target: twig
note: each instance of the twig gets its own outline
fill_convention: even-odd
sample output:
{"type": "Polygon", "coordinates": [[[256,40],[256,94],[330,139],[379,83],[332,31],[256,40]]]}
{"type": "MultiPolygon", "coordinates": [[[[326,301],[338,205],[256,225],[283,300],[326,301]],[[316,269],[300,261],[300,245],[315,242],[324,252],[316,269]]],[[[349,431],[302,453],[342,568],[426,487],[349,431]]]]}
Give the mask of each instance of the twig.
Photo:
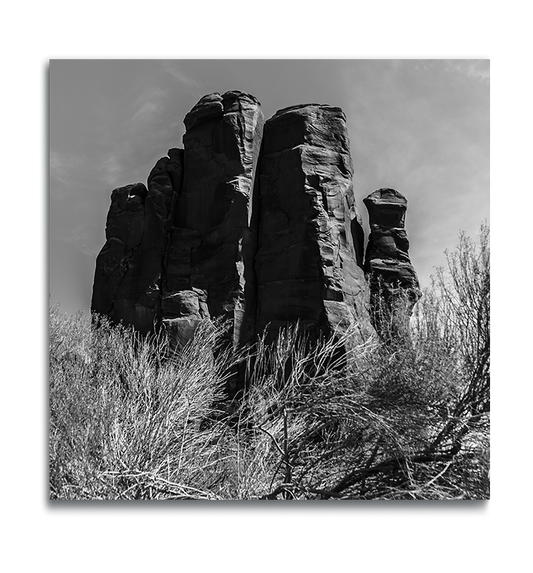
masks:
{"type": "MultiPolygon", "coordinates": [[[[382,433],[380,433],[380,435],[377,440],[374,448],[366,464],[365,465],[365,469],[366,469],[370,468],[376,457],[380,445],[382,433]]],[[[365,476],[362,481],[361,486],[361,492],[360,490],[361,495],[364,495],[366,482],[366,476],[365,476]]]]}
{"type": "Polygon", "coordinates": [[[269,436],[272,440],[274,444],[278,450],[281,455],[284,456],[284,452],[279,444],[273,435],[267,430],[262,427],[263,426],[258,426],[258,428],[269,436]]]}
{"type": "MultiPolygon", "coordinates": [[[[105,472],[101,475],[113,475],[118,477],[134,479],[144,478],[148,478],[157,483],[160,482],[174,488],[197,493],[205,497],[210,498],[223,499],[209,492],[206,492],[197,488],[174,482],[148,472],[141,472],[143,471],[136,472],[124,473],[116,471],[108,471],[110,472],[105,472]]],[[[124,495],[136,486],[140,486],[143,482],[138,481],[119,494],[122,496],[124,495]]],[[[153,483],[148,487],[153,487],[153,483]]]]}
{"type": "Polygon", "coordinates": [[[400,458],[386,460],[371,468],[360,468],[356,469],[347,475],[334,487],[330,489],[326,497],[330,497],[332,492],[338,494],[342,491],[354,485],[359,480],[368,476],[399,469],[404,465],[411,463],[425,463],[439,461],[446,461],[452,459],[456,453],[453,449],[448,452],[440,455],[433,454],[433,455],[404,456],[400,458]]]}
{"type": "Polygon", "coordinates": [[[184,424],[182,438],[180,451],[178,463],[178,473],[180,472],[181,468],[182,456],[185,442],[186,432],[187,427],[189,419],[190,411],[190,407],[189,400],[187,397],[187,401],[188,405],[186,418],[184,424]]]}
{"type": "Polygon", "coordinates": [[[328,490],[321,489],[309,487],[304,488],[311,493],[317,494],[326,497],[342,498],[342,495],[338,493],[328,490]]]}
{"type": "Polygon", "coordinates": [[[430,485],[443,475],[449,468],[452,463],[452,461],[449,461],[446,465],[444,469],[438,474],[428,482],[421,488],[420,489],[421,491],[424,487],[428,487],[430,485]]]}
{"type": "Polygon", "coordinates": [[[291,465],[289,461],[288,444],[288,432],[287,415],[287,411],[285,407],[283,409],[284,435],[284,454],[283,454],[285,465],[285,482],[289,484],[292,482],[291,465]]]}

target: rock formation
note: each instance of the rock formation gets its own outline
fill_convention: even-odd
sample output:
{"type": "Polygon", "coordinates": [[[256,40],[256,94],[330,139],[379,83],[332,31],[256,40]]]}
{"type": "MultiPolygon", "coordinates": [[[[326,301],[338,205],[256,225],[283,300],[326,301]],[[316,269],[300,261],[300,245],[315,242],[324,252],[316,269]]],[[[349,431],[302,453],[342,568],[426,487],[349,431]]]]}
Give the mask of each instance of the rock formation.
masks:
{"type": "MultiPolygon", "coordinates": [[[[373,333],[370,314],[370,294],[363,268],[363,229],[355,204],[352,180],[353,168],[344,114],[340,108],[318,104],[298,105],[281,110],[265,123],[258,99],[248,94],[235,91],[204,96],[185,117],[184,149],[172,149],[154,165],[146,185],[139,183],[113,190],[107,222],[105,245],[97,259],[91,310],[147,333],[164,327],[180,347],[190,339],[201,320],[219,318],[229,321],[231,338],[235,345],[253,341],[267,329],[272,338],[280,327],[297,320],[309,333],[341,334],[350,329],[364,339],[373,333]]],[[[375,308],[378,276],[385,283],[390,301],[397,282],[416,301],[418,283],[407,253],[408,245],[404,227],[405,199],[395,191],[381,189],[364,200],[370,212],[372,230],[365,269],[369,274],[375,308]]]]}
{"type": "Polygon", "coordinates": [[[107,218],[106,233],[106,243],[97,258],[91,309],[95,312],[109,316],[112,321],[134,326],[143,333],[151,331],[155,310],[152,305],[158,305],[158,298],[153,298],[150,282],[143,271],[144,261],[141,255],[141,248],[146,222],[146,207],[148,192],[144,184],[140,183],[115,189],[112,194],[111,205],[107,218]]]}
{"type": "Polygon", "coordinates": [[[208,317],[218,317],[231,320],[234,343],[250,341],[253,336],[254,322],[253,311],[245,306],[254,304],[245,275],[248,268],[253,268],[253,247],[249,229],[252,212],[252,194],[262,135],[264,119],[258,100],[253,96],[239,92],[228,92],[221,96],[217,93],[203,97],[185,118],[184,153],[183,157],[185,168],[181,187],[172,212],[172,223],[168,243],[162,299],[162,318],[166,327],[175,333],[182,344],[189,338],[199,320],[208,317]]]}
{"type": "Polygon", "coordinates": [[[405,215],[407,207],[407,201],[404,196],[394,189],[382,188],[375,191],[363,200],[369,212],[370,233],[365,260],[365,270],[368,274],[371,293],[371,304],[373,324],[382,339],[387,341],[404,339],[409,333],[409,318],[414,305],[421,295],[417,276],[409,257],[409,243],[405,229],[405,215]]]}
{"type": "Polygon", "coordinates": [[[352,181],[353,169],[344,114],[340,108],[324,105],[311,104],[291,107],[277,112],[265,125],[259,184],[259,223],[258,248],[255,258],[257,281],[257,328],[260,333],[268,324],[275,334],[277,327],[299,320],[304,329],[328,333],[345,330],[355,325],[363,332],[368,330],[369,320],[365,294],[367,287],[362,267],[363,237],[361,222],[356,210],[352,181]]]}

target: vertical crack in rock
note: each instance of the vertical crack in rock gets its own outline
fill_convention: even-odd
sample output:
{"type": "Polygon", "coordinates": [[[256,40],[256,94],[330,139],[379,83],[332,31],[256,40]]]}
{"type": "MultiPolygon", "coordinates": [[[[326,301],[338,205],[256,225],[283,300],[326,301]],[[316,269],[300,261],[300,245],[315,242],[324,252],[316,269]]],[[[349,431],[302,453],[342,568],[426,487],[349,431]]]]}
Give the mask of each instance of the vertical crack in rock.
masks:
{"type": "Polygon", "coordinates": [[[407,208],[407,201],[403,195],[394,189],[382,188],[375,191],[363,200],[368,210],[371,230],[366,252],[365,269],[369,276],[371,295],[371,303],[373,323],[381,338],[386,341],[409,339],[409,319],[414,305],[421,296],[418,279],[409,257],[409,243],[405,229],[405,215],[407,208]]]}

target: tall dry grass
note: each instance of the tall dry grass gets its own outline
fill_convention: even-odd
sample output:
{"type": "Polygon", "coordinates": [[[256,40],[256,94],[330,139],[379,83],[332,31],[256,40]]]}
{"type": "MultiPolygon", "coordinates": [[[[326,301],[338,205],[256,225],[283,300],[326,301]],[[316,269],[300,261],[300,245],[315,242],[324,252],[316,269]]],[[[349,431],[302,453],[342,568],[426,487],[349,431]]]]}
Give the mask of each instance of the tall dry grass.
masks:
{"type": "Polygon", "coordinates": [[[282,331],[273,345],[262,339],[252,348],[235,351],[227,347],[224,325],[203,324],[194,339],[180,353],[173,353],[164,337],[144,339],[131,331],[102,321],[97,329],[82,315],[69,317],[51,308],[50,331],[50,496],[55,499],[484,499],[489,497],[490,264],[488,228],[483,226],[478,244],[461,235],[457,251],[448,255],[448,268],[439,270],[432,285],[415,308],[411,323],[411,339],[392,344],[370,339],[356,347],[341,337],[311,341],[295,325],[282,331]],[[237,367],[246,372],[247,386],[238,400],[229,400],[224,390],[237,367]]]}

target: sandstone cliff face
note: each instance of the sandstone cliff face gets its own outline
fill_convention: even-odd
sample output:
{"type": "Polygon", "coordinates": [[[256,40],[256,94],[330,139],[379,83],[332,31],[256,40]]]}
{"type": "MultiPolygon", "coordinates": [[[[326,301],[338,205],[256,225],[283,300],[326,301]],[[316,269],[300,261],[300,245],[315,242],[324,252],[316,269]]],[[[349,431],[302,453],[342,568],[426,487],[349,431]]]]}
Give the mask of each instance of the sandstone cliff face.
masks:
{"type": "MultiPolygon", "coordinates": [[[[208,316],[229,319],[233,324],[232,334],[235,343],[252,340],[254,324],[253,309],[247,309],[247,283],[245,277],[245,267],[251,267],[253,262],[247,260],[251,240],[249,229],[252,207],[252,193],[264,122],[259,102],[255,97],[239,92],[228,92],[223,95],[211,94],[201,99],[184,120],[187,130],[183,139],[185,168],[183,182],[173,215],[166,265],[166,286],[163,294],[164,320],[167,327],[174,330],[182,343],[188,338],[199,320],[208,316]]],[[[252,296],[249,304],[254,305],[252,296]]]]}
{"type": "Polygon", "coordinates": [[[365,262],[365,269],[368,274],[371,292],[371,303],[374,326],[383,339],[402,338],[408,335],[408,322],[413,306],[421,296],[418,279],[409,257],[409,243],[405,229],[405,215],[407,207],[407,199],[395,189],[383,188],[377,190],[364,199],[364,203],[368,210],[371,231],[367,248],[365,262]]]}
{"type": "Polygon", "coordinates": [[[145,225],[146,204],[148,192],[144,184],[139,183],[115,189],[112,194],[111,205],[107,218],[106,233],[106,243],[97,258],[91,309],[95,312],[109,316],[115,322],[133,325],[142,332],[148,332],[154,315],[151,308],[142,304],[141,300],[151,295],[149,287],[142,275],[143,260],[140,254],[145,225]]]}
{"type": "Polygon", "coordinates": [[[167,156],[160,159],[149,174],[146,188],[141,182],[114,190],[107,222],[105,245],[97,259],[91,310],[148,333],[161,327],[172,334],[178,347],[190,340],[200,320],[220,318],[229,321],[233,344],[252,342],[267,329],[272,338],[280,327],[297,320],[312,334],[341,334],[353,328],[363,340],[372,334],[369,285],[364,270],[369,274],[374,308],[377,303],[377,282],[384,281],[389,302],[400,287],[414,301],[418,296],[418,282],[408,256],[408,244],[404,227],[405,199],[392,189],[379,189],[365,200],[370,216],[372,230],[363,271],[363,229],[356,208],[352,182],[353,168],[344,113],[339,108],[318,104],[299,105],[281,110],[265,123],[258,99],[248,94],[235,91],[204,96],[185,118],[184,149],[170,149],[167,156]]]}
{"type": "Polygon", "coordinates": [[[342,332],[354,324],[364,330],[368,328],[369,320],[365,294],[367,287],[361,265],[363,245],[360,220],[355,208],[352,180],[353,171],[344,113],[337,107],[313,104],[292,107],[277,112],[265,125],[259,185],[259,223],[258,248],[255,258],[257,281],[257,331],[262,332],[269,323],[274,335],[278,327],[299,320],[302,326],[311,331],[342,332]]]}

